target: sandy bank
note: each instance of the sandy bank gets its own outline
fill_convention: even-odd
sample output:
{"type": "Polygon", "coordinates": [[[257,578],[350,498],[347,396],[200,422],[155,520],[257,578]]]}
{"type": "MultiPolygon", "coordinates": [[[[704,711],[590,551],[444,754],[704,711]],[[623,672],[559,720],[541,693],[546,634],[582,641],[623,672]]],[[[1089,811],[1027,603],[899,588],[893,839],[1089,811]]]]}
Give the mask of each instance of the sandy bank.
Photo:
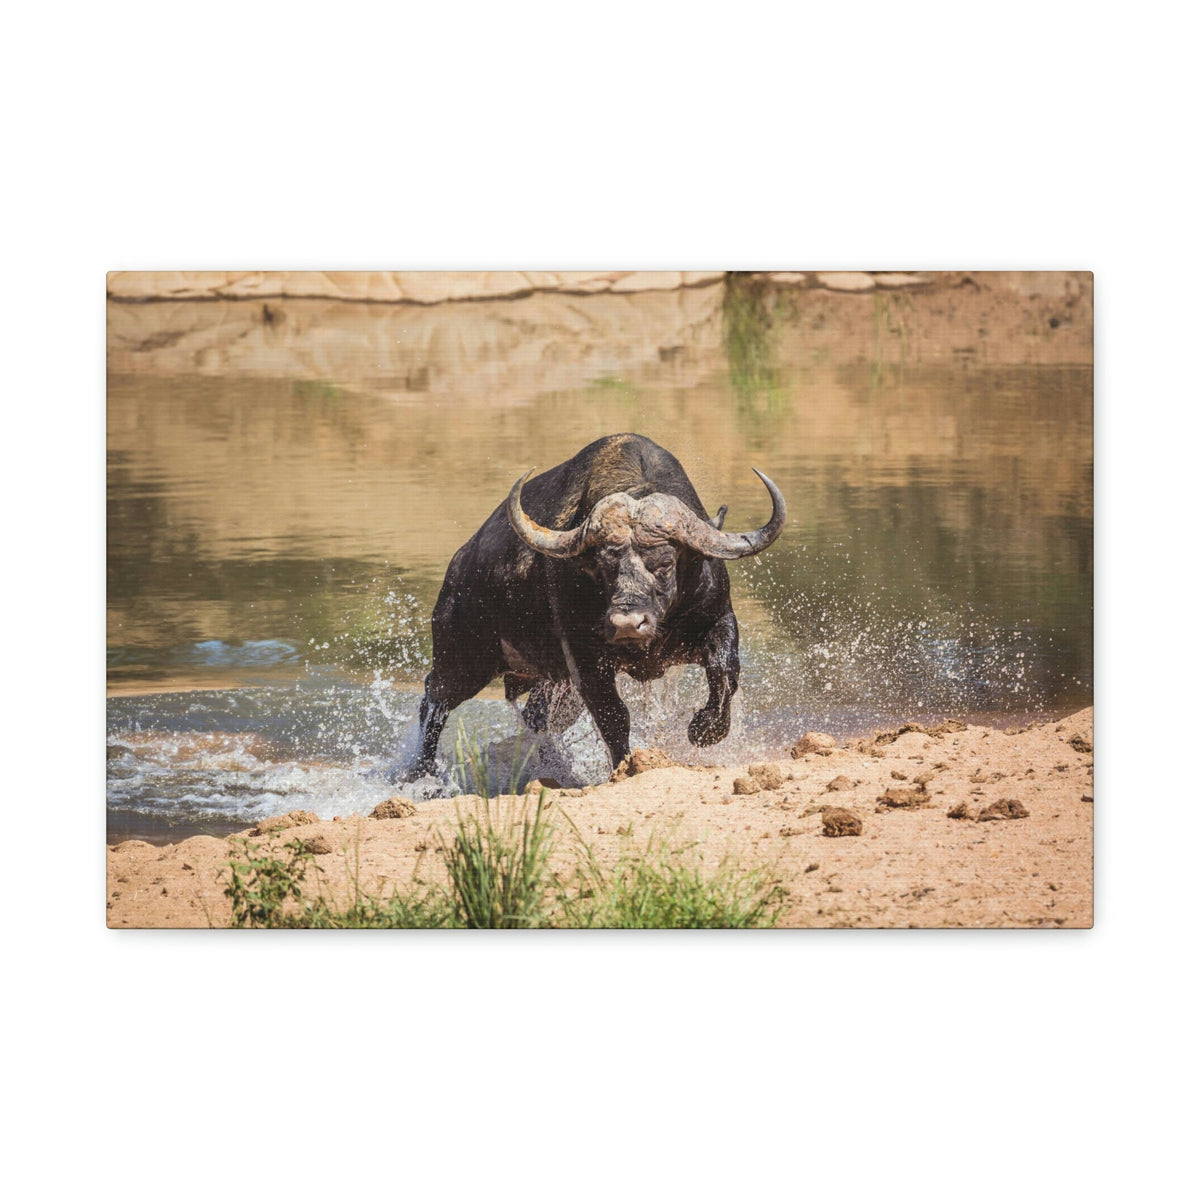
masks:
{"type": "MultiPolygon", "coordinates": [[[[747,865],[770,864],[790,894],[782,925],[794,927],[1091,927],[1093,909],[1093,712],[1089,708],[1063,720],[1008,733],[974,725],[867,739],[778,761],[779,785],[741,795],[733,786],[754,764],[721,768],[664,767],[586,791],[550,791],[551,811],[568,815],[602,860],[674,827],[678,838],[702,840],[715,859],[728,850],[747,865]],[[822,809],[843,808],[862,823],[859,836],[825,836],[822,809]],[[973,819],[995,804],[1029,814],[1015,819],[973,819]]],[[[132,840],[107,848],[107,921],[111,928],[202,928],[227,926],[230,909],[223,892],[234,841],[200,836],[164,848],[132,840]]],[[[436,872],[436,831],[454,822],[454,799],[423,803],[412,816],[385,821],[361,817],[314,824],[272,835],[279,843],[297,835],[323,838],[332,852],[320,855],[320,886],[328,896],[347,896],[356,871],[360,887],[386,894],[410,879],[419,861],[436,872]]]]}

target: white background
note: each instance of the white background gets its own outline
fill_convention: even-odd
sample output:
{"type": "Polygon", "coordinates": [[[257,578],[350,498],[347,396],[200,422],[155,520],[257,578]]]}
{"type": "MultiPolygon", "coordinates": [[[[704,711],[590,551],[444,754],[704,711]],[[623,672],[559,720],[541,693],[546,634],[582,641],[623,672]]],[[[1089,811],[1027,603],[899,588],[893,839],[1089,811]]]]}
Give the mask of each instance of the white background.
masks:
{"type": "Polygon", "coordinates": [[[230,4],[23,5],[4,17],[4,274],[8,651],[6,872],[7,1175],[20,1195],[402,1195],[1008,1197],[1179,1193],[1195,1114],[1193,871],[1196,793],[1193,554],[1196,381],[1195,84],[1183,6],[887,4],[525,4],[230,4]],[[115,268],[1092,268],[1097,316],[1097,926],[1092,932],[928,932],[512,936],[111,933],[104,929],[101,770],[104,717],[104,273],[115,268]]]}

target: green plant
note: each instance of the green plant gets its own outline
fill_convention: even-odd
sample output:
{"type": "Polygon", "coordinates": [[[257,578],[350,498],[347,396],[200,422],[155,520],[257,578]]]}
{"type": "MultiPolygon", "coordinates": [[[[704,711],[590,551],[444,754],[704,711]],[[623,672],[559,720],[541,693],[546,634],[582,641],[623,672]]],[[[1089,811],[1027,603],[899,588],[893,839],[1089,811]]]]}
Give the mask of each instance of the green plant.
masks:
{"type": "Polygon", "coordinates": [[[780,375],[775,362],[775,324],[766,280],[759,276],[732,273],[727,280],[723,309],[723,333],[730,378],[739,403],[739,411],[758,417],[761,407],[772,413],[781,406],[780,375]]]}
{"type": "Polygon", "coordinates": [[[299,838],[283,845],[238,839],[239,856],[229,862],[231,879],[224,893],[232,901],[232,926],[255,928],[748,928],[775,925],[788,893],[765,866],[747,870],[727,855],[711,864],[701,842],[678,842],[676,825],[664,835],[653,834],[642,849],[632,845],[632,826],[618,828],[623,847],[614,867],[604,866],[569,817],[564,817],[574,834],[574,861],[562,876],[552,872],[550,862],[558,835],[542,788],[537,797],[478,797],[457,807],[455,825],[437,840],[447,880],[421,878],[421,857],[407,885],[383,897],[362,889],[357,841],[345,856],[349,903],[335,904],[322,887],[323,870],[316,866],[317,896],[306,900],[302,887],[315,860],[299,838]]]}
{"type": "MultiPolygon", "coordinates": [[[[286,912],[288,903],[303,904],[301,885],[315,859],[298,838],[281,847],[288,855],[282,859],[271,853],[258,853],[258,847],[248,839],[236,839],[245,858],[229,860],[231,879],[223,894],[232,901],[232,924],[236,927],[261,928],[282,927],[290,923],[291,915],[286,912]]],[[[263,851],[271,851],[275,847],[269,843],[263,851]]]]}
{"type": "MultiPolygon", "coordinates": [[[[315,859],[299,839],[280,846],[271,843],[261,848],[247,839],[237,839],[242,856],[229,861],[231,880],[224,893],[231,901],[233,927],[344,929],[387,928],[442,928],[458,924],[455,910],[444,890],[419,879],[416,871],[405,892],[394,889],[390,897],[367,894],[359,883],[360,866],[355,842],[353,857],[347,860],[351,901],[346,907],[335,905],[322,890],[311,901],[304,898],[301,887],[315,859]]],[[[316,876],[325,874],[317,865],[316,876]]]]}
{"type": "Polygon", "coordinates": [[[465,812],[457,810],[457,826],[451,839],[441,838],[441,848],[450,883],[456,915],[461,924],[470,928],[529,928],[551,923],[553,906],[548,900],[550,877],[548,866],[554,837],[546,814],[544,789],[539,793],[531,819],[528,800],[513,798],[482,799],[465,812]]]}
{"type": "Polygon", "coordinates": [[[293,924],[316,929],[426,929],[456,927],[457,923],[454,907],[447,902],[443,892],[427,886],[416,886],[408,893],[395,892],[391,897],[361,896],[345,909],[335,908],[323,897],[309,907],[302,920],[296,920],[293,924]]]}
{"type": "Polygon", "coordinates": [[[703,846],[697,842],[676,844],[671,833],[667,836],[652,835],[644,849],[624,851],[611,871],[602,867],[589,847],[582,846],[575,886],[563,898],[568,923],[577,927],[608,928],[748,928],[773,926],[778,920],[788,893],[766,868],[745,869],[726,855],[714,865],[707,864],[703,846]]]}

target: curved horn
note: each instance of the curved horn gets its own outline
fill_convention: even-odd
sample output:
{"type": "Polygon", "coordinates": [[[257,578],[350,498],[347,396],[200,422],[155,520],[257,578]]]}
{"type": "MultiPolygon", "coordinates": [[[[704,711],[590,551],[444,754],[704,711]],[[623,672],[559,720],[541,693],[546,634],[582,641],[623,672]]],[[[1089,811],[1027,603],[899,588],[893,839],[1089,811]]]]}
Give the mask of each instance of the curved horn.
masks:
{"type": "Polygon", "coordinates": [[[576,556],[584,549],[586,521],[572,530],[560,531],[549,529],[533,521],[524,511],[521,505],[522,488],[536,468],[530,470],[512,486],[507,501],[507,513],[511,526],[522,541],[536,551],[554,558],[567,558],[576,556]]]}
{"type": "Polygon", "coordinates": [[[680,531],[681,539],[692,548],[710,557],[731,560],[756,554],[766,549],[780,535],[786,520],[786,503],[777,486],[763,472],[754,469],[772,497],[773,513],[768,523],[756,531],[747,533],[725,533],[689,513],[694,519],[685,522],[680,531]]]}

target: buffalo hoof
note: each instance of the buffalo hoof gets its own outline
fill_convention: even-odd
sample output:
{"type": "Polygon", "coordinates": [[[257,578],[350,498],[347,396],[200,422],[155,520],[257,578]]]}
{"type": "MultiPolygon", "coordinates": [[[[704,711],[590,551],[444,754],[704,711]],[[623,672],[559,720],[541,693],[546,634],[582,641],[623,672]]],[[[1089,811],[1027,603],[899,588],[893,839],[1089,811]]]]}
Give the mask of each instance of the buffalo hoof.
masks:
{"type": "Polygon", "coordinates": [[[438,775],[437,766],[435,761],[416,760],[407,762],[402,762],[383,769],[381,773],[383,778],[391,785],[398,786],[411,783],[419,779],[438,775]]]}
{"type": "Polygon", "coordinates": [[[729,711],[722,712],[703,708],[696,712],[688,727],[688,736],[691,743],[698,746],[709,746],[718,743],[728,735],[730,726],[729,711]]]}

